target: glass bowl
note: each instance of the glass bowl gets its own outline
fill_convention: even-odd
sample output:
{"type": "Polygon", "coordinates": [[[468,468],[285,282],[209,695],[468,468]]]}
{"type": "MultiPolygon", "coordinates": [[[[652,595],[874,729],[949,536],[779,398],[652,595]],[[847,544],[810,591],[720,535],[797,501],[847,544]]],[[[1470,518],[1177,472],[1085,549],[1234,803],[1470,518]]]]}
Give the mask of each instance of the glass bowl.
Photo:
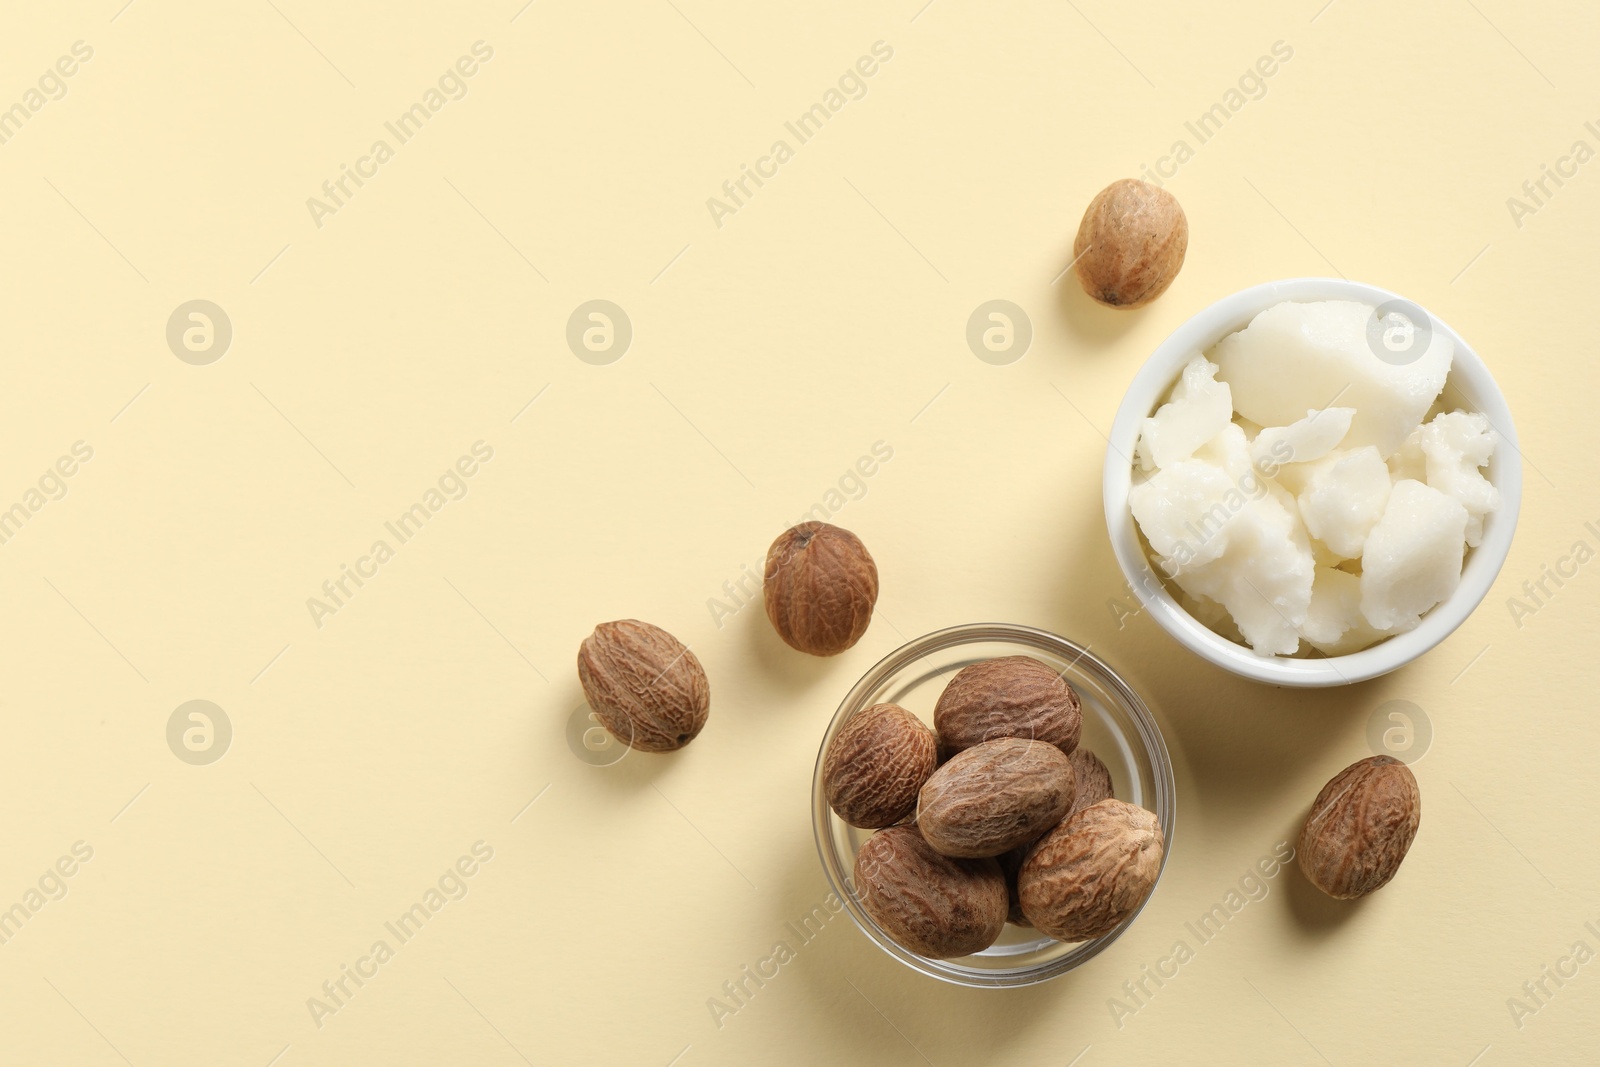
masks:
{"type": "Polygon", "coordinates": [[[1175,825],[1175,782],[1169,756],[1156,721],[1142,700],[1111,668],[1076,643],[1046,631],[1014,624],[971,624],[933,632],[904,645],[873,667],[848,693],[822,739],[814,774],[812,804],[815,839],[827,879],[857,926],[886,953],[920,973],[956,984],[987,989],[1034,985],[1073,970],[1104,950],[1136,919],[1143,906],[1113,931],[1093,940],[1070,944],[1055,941],[1032,929],[1008,924],[995,944],[980,953],[942,961],[921,956],[896,944],[863,909],[854,888],[852,874],[857,850],[875,832],[849,826],[829,809],[822,780],[823,760],[830,743],[850,717],[877,703],[898,703],[932,726],[934,705],[948,680],[958,670],[983,660],[1012,655],[1028,655],[1057,669],[1082,699],[1082,744],[1100,757],[1110,772],[1116,797],[1156,813],[1166,841],[1162,869],[1171,850],[1175,825]]]}

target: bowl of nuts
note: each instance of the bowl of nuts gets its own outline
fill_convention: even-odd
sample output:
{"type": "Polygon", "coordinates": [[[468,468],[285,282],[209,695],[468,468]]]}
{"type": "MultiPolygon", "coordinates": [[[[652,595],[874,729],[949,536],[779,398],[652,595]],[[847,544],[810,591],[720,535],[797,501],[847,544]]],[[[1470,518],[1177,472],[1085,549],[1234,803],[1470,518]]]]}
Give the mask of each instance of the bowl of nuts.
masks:
{"type": "Polygon", "coordinates": [[[994,988],[1033,985],[1068,972],[1102,952],[1134,921],[1153,891],[1165,864],[1176,818],[1173,770],[1159,727],[1143,701],[1110,667],[1076,643],[1043,630],[1011,624],[974,624],[937,631],[906,644],[873,667],[847,695],[822,738],[813,784],[813,827],[825,875],[857,926],[885,952],[920,973],[959,985],[994,988]]]}

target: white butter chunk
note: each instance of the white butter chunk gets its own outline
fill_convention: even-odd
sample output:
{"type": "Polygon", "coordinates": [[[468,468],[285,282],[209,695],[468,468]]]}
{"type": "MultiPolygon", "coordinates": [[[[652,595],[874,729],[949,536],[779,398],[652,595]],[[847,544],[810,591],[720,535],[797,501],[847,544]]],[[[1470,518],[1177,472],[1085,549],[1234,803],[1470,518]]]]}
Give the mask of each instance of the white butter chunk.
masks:
{"type": "Polygon", "coordinates": [[[1231,391],[1237,413],[1263,426],[1286,426],[1302,418],[1306,411],[1337,404],[1357,410],[1343,447],[1352,448],[1373,444],[1385,458],[1393,454],[1429,409],[1443,388],[1454,354],[1454,343],[1440,331],[1432,331],[1425,351],[1413,361],[1399,366],[1380,359],[1368,342],[1368,322],[1374,308],[1355,301],[1328,301],[1312,303],[1280,303],[1258,314],[1245,329],[1225,337],[1209,353],[1231,391]]]}
{"type": "Polygon", "coordinates": [[[1409,629],[1418,624],[1421,615],[1448,597],[1459,584],[1464,553],[1467,510],[1458,500],[1420,482],[1408,479],[1395,483],[1383,515],[1368,537],[1362,555],[1360,610],[1370,625],[1378,629],[1409,629]]]}

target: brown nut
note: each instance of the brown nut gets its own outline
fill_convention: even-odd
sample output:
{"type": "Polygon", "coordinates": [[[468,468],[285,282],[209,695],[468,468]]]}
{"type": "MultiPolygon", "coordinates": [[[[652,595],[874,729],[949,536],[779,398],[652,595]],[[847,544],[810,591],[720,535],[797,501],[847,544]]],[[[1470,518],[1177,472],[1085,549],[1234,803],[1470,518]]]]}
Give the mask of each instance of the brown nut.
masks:
{"type": "Polygon", "coordinates": [[[1402,761],[1380,754],[1352,764],[1327,783],[1316,797],[1298,842],[1298,862],[1308,879],[1326,894],[1337,899],[1354,899],[1379,889],[1394,877],[1416,834],[1420,819],[1420,791],[1413,773],[1402,761]]]}
{"type": "Polygon", "coordinates": [[[999,737],[1021,737],[1053,743],[1068,755],[1076,748],[1081,731],[1082,715],[1078,696],[1056,670],[1028,656],[1008,656],[976,663],[962,669],[952,678],[937,701],[933,718],[944,756],[999,737]]]}
{"type": "Polygon", "coordinates": [[[617,739],[639,751],[664,752],[684,747],[702,730],[709,712],[709,688],[704,669],[691,651],[669,633],[653,625],[632,619],[603,623],[581,644],[578,660],[578,675],[588,702],[601,724],[617,739]]]}
{"type": "Polygon", "coordinates": [[[854,886],[864,910],[898,945],[929,958],[944,959],[977,953],[993,944],[1004,927],[1008,907],[1005,878],[994,859],[969,860],[944,857],[927,844],[914,826],[896,826],[877,832],[858,852],[854,869],[854,886]]]}
{"type": "Polygon", "coordinates": [[[780,637],[792,647],[815,656],[832,656],[852,647],[867,630],[878,593],[878,575],[874,560],[860,540],[848,530],[812,520],[788,529],[773,542],[767,554],[764,581],[764,599],[767,615],[780,637]]]}
{"type": "Polygon", "coordinates": [[[1075,792],[1075,777],[1070,759],[1054,745],[1024,738],[1004,737],[963,750],[934,772],[920,791],[916,821],[926,841],[943,855],[965,858],[994,857],[1036,838],[1059,822],[1071,808],[1075,792]]]}
{"type": "Polygon", "coordinates": [[[1091,750],[1080,746],[1073,751],[1069,757],[1075,773],[1076,792],[1069,815],[1115,795],[1109,769],[1091,750]]]}
{"type": "Polygon", "coordinates": [[[876,704],[852,716],[829,744],[823,766],[824,791],[831,809],[850,825],[863,828],[882,828],[899,822],[915,809],[918,792],[937,766],[937,742],[933,731],[912,713],[894,703],[876,704]]]}
{"type": "Polygon", "coordinates": [[[1030,851],[1018,875],[1018,891],[1022,911],[1031,924],[1053,938],[1070,943],[1107,935],[1138,910],[1152,890],[1161,868],[1165,840],[1155,814],[1117,799],[1100,801],[1068,817],[1030,851]]]}
{"type": "Polygon", "coordinates": [[[1171,284],[1183,264],[1188,238],[1187,220],[1176,198],[1162,188],[1137,179],[1123,179],[1110,184],[1095,197],[1084,214],[1073,248],[1078,278],[1087,295],[1102,304],[1125,309],[1138,308],[1157,298],[1171,284]]]}
{"type": "MultiPolygon", "coordinates": [[[[1108,768],[1092,751],[1079,745],[1069,757],[1075,774],[1076,788],[1072,807],[1067,817],[1091,805],[1114,796],[1114,789],[1108,768]]],[[[1022,912],[1018,890],[1018,880],[1020,869],[1028,854],[1043,834],[1038,838],[1034,838],[997,857],[1007,880],[1010,908],[1007,920],[1012,924],[1028,927],[1032,925],[1022,912]]]]}

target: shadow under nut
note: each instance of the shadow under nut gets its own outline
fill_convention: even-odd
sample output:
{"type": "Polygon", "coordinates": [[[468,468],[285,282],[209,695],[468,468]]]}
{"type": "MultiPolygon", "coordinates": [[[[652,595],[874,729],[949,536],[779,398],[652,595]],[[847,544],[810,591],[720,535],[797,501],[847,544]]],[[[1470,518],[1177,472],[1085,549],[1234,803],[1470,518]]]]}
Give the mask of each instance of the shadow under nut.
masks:
{"type": "Polygon", "coordinates": [[[1057,824],[1070,810],[1077,790],[1071,760],[1053,744],[1008,736],[963,750],[934,772],[919,793],[917,823],[926,841],[944,855],[965,858],[994,857],[1038,837],[1057,824]]]}
{"type": "Polygon", "coordinates": [[[1018,888],[1018,879],[1022,865],[1039,838],[1035,838],[1013,848],[996,858],[1006,879],[1008,895],[1008,922],[1017,926],[1028,927],[1033,926],[1022,912],[1018,888]]]}
{"type": "Polygon", "coordinates": [[[875,704],[851,717],[829,745],[823,765],[824,790],[830,807],[843,821],[860,828],[882,828],[899,822],[915,809],[919,791],[937,766],[937,743],[933,731],[912,713],[895,704],[875,704]]]}
{"type": "Polygon", "coordinates": [[[1018,895],[1024,915],[1037,929],[1058,940],[1074,943],[1110,934],[1139,908],[1152,890],[1161,867],[1165,839],[1154,813],[1115,799],[1099,802],[1071,815],[1035,846],[1024,861],[1018,877],[1018,895]]]}
{"type": "Polygon", "coordinates": [[[708,720],[709,685],[703,668],[692,652],[669,633],[649,623],[629,619],[600,624],[581,644],[578,659],[578,675],[587,700],[602,725],[617,739],[639,751],[662,752],[679,749],[695,738],[708,720]]]}
{"type": "Polygon", "coordinates": [[[956,673],[940,695],[935,708],[934,721],[941,745],[947,756],[999,737],[1021,737],[1048,742],[1069,755],[1076,747],[1081,734],[1082,718],[1080,698],[1054,668],[1028,656],[1007,656],[972,664],[956,673]]]}
{"type": "Polygon", "coordinates": [[[859,899],[865,911],[897,944],[924,957],[943,959],[969,955],[991,946],[1004,928],[1008,910],[1006,881],[995,859],[967,860],[943,856],[925,842],[914,826],[895,826],[878,832],[858,851],[853,879],[859,899]]]}

